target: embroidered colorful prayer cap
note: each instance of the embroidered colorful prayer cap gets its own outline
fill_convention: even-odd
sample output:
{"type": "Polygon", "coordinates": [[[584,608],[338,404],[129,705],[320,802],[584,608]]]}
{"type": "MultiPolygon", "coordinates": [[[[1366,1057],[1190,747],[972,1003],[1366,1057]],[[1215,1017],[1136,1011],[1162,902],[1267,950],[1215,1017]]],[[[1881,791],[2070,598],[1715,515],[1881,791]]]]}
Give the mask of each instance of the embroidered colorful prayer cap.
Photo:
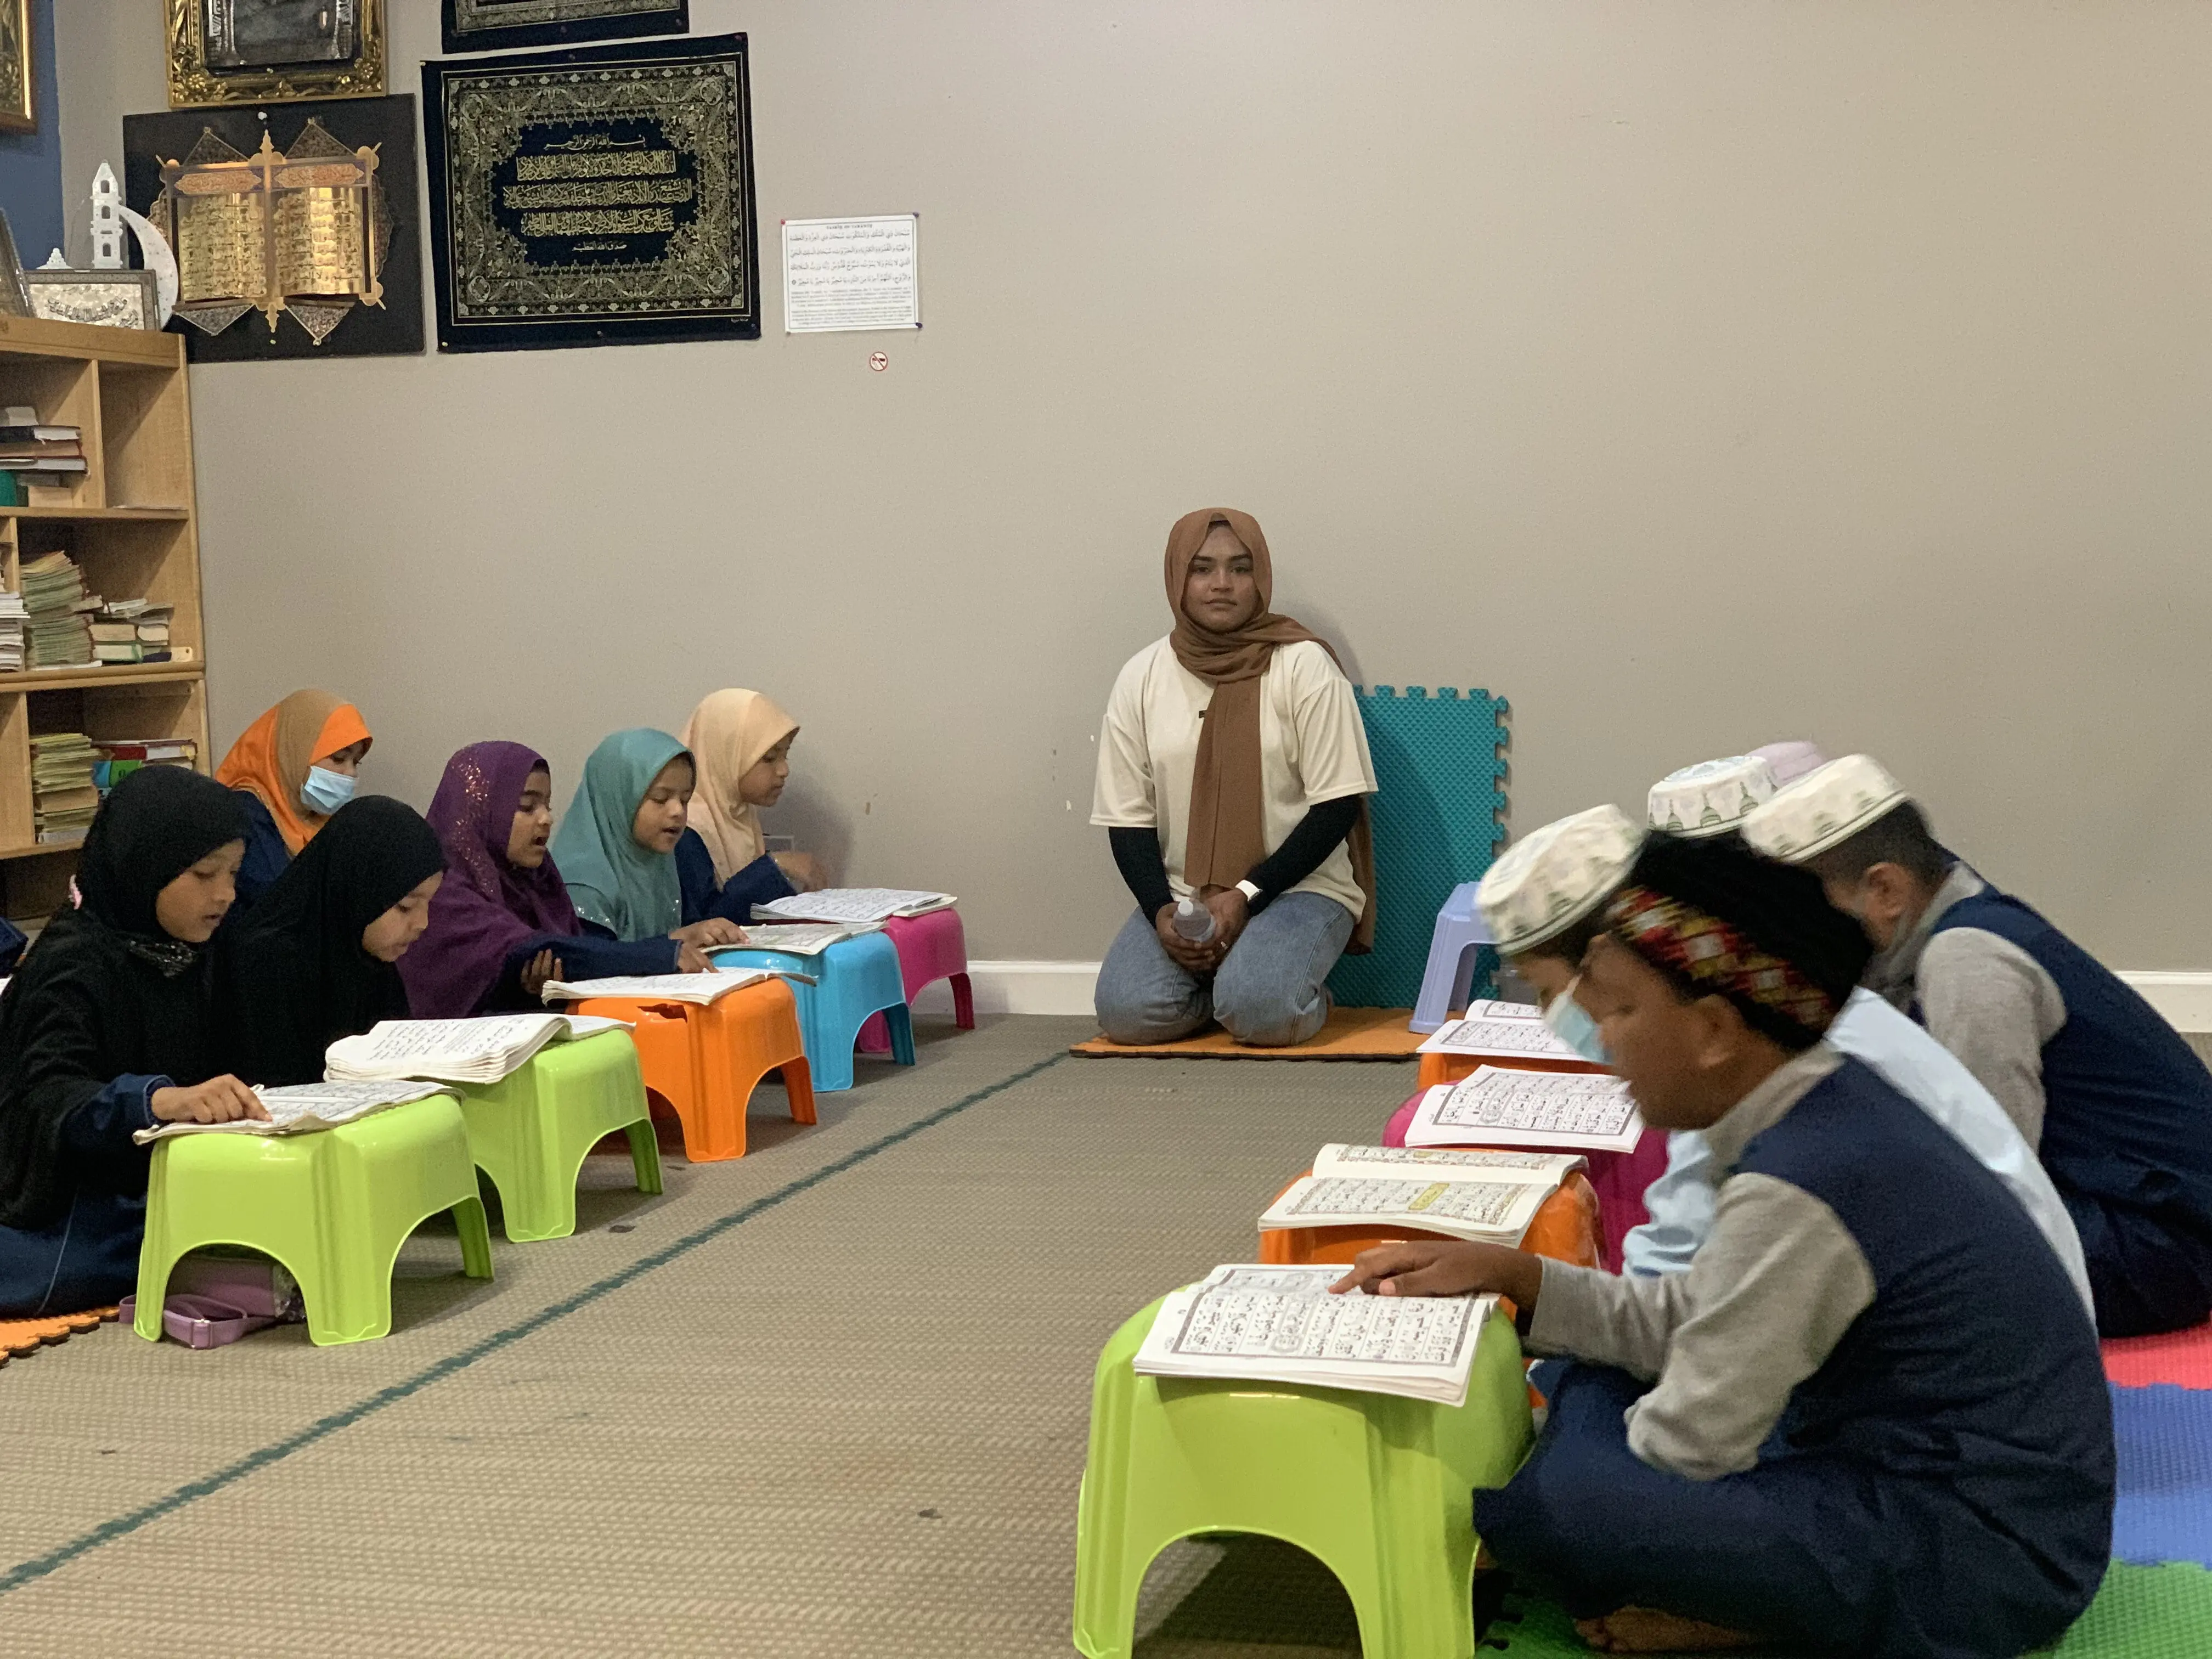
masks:
{"type": "Polygon", "coordinates": [[[1498,950],[1505,957],[1522,954],[1591,915],[1618,885],[1634,861],[1644,835],[1616,805],[1597,806],[1545,824],[1513,844],[1493,864],[1480,884],[1476,897],[1498,950]]]}
{"type": "Polygon", "coordinates": [[[1838,846],[1911,799],[1901,785],[1870,757],[1860,754],[1845,757],[1821,767],[1781,791],[1750,815],[1741,828],[1746,841],[1755,851],[1785,863],[1798,864],[1838,846]]]}
{"type": "Polygon", "coordinates": [[[1676,770],[1651,787],[1648,795],[1648,818],[1651,829],[1692,837],[1718,836],[1737,828],[1750,811],[1775,794],[1778,787],[1767,761],[1755,755],[1742,755],[1705,761],[1676,770]]]}
{"type": "Polygon", "coordinates": [[[1693,996],[1720,995],[1735,1005],[1749,1025],[1792,1049],[1805,1048],[1824,1034],[1859,981],[1873,948],[1856,923],[1828,904],[1820,880],[1808,872],[1762,859],[1730,838],[1695,839],[1655,832],[1608,906],[1605,918],[1610,935],[1693,996]]]}

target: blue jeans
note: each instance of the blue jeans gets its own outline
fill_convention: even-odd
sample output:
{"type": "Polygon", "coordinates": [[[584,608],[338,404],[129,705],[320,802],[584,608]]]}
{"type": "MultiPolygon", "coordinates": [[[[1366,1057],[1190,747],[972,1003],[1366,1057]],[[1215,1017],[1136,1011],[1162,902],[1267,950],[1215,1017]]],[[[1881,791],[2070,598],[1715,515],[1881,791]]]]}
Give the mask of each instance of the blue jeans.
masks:
{"type": "Polygon", "coordinates": [[[1118,1042],[1137,1045],[1176,1042],[1217,1018],[1237,1042],[1255,1046],[1286,1046],[1305,1041],[1320,1030],[1333,1003],[1324,982],[1351,936],[1355,919],[1343,905],[1322,895],[1295,891],[1279,896],[1253,918],[1212,975],[1194,976],[1168,957],[1152,919],[1137,914],[1125,924],[1107,954],[1096,986],[1095,1007],[1105,1036],[1118,1042]]]}

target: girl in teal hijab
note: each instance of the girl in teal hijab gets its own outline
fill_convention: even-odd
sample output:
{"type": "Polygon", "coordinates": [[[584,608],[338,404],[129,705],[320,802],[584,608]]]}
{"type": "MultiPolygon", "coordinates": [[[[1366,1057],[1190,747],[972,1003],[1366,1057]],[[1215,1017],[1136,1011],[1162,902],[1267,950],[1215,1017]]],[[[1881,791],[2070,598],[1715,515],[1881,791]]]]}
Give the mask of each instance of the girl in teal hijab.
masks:
{"type": "Polygon", "coordinates": [[[731,922],[716,918],[684,926],[682,892],[674,851],[686,828],[696,773],[691,756],[678,739],[656,729],[638,728],[616,732],[599,744],[587,760],[576,793],[550,849],[580,919],[589,928],[626,941],[666,936],[703,949],[744,943],[744,932],[731,922]]]}

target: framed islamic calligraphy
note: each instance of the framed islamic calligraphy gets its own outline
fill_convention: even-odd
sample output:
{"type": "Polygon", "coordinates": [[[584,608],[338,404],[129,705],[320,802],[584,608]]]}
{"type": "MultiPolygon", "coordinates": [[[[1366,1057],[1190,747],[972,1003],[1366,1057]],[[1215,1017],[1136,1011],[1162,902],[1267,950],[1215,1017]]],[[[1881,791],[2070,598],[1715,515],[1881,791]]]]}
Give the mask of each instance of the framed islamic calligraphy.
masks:
{"type": "Polygon", "coordinates": [[[572,44],[589,40],[688,33],[689,0],[442,0],[442,49],[448,53],[495,51],[572,44]]]}
{"type": "Polygon", "coordinates": [[[423,64],[434,279],[441,350],[462,351],[757,337],[761,325],[746,36],[732,34],[423,64]]]}
{"type": "Polygon", "coordinates": [[[29,0],[0,0],[0,131],[32,131],[36,130],[34,46],[29,0]]]}
{"type": "Polygon", "coordinates": [[[415,100],[404,97],[333,101],[313,108],[228,109],[125,118],[125,199],[159,227],[178,259],[179,292],[172,326],[185,333],[193,362],[419,353],[424,346],[415,178],[415,100]]]}
{"type": "Polygon", "coordinates": [[[167,0],[168,98],[172,108],[357,97],[383,94],[386,87],[385,0],[167,0]]]}

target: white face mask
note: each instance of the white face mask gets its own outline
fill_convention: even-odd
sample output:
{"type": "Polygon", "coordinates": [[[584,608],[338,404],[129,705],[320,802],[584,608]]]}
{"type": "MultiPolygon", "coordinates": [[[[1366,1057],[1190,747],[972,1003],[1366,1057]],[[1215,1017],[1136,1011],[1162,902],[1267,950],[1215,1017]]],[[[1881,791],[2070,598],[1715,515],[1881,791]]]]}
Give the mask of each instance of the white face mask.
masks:
{"type": "Polygon", "coordinates": [[[301,790],[304,803],[325,817],[334,813],[352,800],[356,792],[357,781],[355,776],[311,765],[301,790]]]}
{"type": "Polygon", "coordinates": [[[1541,1012],[1544,1021],[1554,1034],[1584,1059],[1601,1065],[1610,1065],[1610,1056],[1604,1045],[1597,1023],[1574,997],[1581,978],[1578,974],[1564,990],[1552,999],[1541,1012]]]}

